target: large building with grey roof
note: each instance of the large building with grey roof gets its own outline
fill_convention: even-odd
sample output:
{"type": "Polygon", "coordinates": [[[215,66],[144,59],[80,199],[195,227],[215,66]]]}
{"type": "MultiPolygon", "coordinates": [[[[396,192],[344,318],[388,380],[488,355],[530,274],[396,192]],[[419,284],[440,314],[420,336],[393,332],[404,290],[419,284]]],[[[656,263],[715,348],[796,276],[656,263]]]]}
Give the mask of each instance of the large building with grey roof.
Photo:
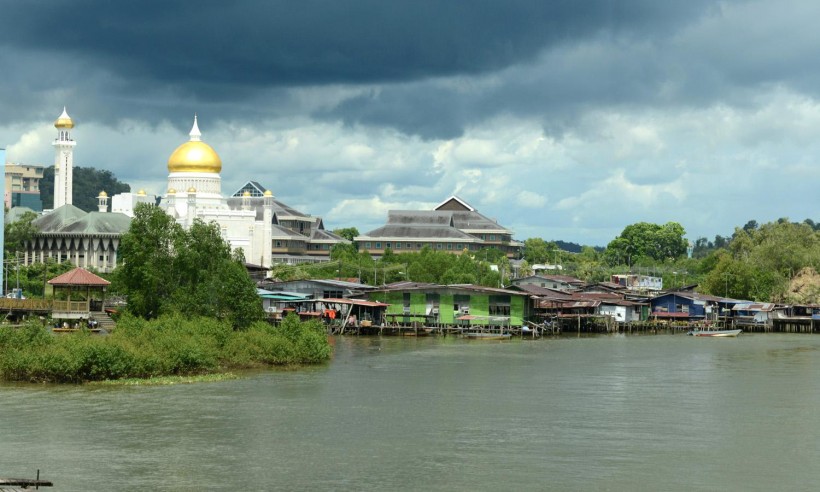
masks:
{"type": "Polygon", "coordinates": [[[361,235],[355,238],[360,251],[365,251],[377,257],[382,255],[388,249],[396,253],[409,252],[417,252],[426,246],[434,250],[459,254],[463,252],[475,252],[487,248],[497,248],[511,258],[517,258],[520,253],[521,243],[512,238],[513,232],[480,213],[462,199],[452,196],[431,210],[389,210],[387,223],[383,226],[361,235]]]}
{"type": "Polygon", "coordinates": [[[121,237],[130,227],[131,218],[124,214],[99,211],[93,212],[85,212],[71,204],[66,204],[39,217],[31,222],[37,231],[25,245],[25,251],[22,259],[24,264],[43,263],[50,259],[57,262],[68,261],[77,266],[85,268],[92,268],[104,273],[111,272],[116,266],[118,259],[117,254],[121,237]]]}

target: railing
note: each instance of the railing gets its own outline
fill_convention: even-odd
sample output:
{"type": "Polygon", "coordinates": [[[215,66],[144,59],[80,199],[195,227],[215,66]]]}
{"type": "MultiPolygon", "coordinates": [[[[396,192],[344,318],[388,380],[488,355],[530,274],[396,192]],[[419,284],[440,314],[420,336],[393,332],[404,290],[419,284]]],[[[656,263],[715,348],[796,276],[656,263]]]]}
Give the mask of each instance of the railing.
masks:
{"type": "Polygon", "coordinates": [[[52,309],[54,312],[65,313],[86,313],[90,312],[90,308],[89,301],[56,301],[56,299],[53,303],[52,309]]]}
{"type": "Polygon", "coordinates": [[[0,298],[0,310],[6,311],[13,310],[38,311],[47,311],[51,309],[53,300],[33,299],[0,298]]]}

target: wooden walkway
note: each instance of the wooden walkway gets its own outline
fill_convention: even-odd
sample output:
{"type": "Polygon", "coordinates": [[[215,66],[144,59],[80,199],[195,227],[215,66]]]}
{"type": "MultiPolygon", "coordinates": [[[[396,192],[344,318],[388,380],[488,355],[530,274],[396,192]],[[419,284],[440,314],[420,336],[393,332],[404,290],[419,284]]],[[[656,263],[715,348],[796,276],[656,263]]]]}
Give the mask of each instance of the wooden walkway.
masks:
{"type": "Polygon", "coordinates": [[[0,492],[20,492],[32,490],[42,487],[51,487],[54,485],[51,481],[36,479],[3,478],[0,478],[0,492]]]}

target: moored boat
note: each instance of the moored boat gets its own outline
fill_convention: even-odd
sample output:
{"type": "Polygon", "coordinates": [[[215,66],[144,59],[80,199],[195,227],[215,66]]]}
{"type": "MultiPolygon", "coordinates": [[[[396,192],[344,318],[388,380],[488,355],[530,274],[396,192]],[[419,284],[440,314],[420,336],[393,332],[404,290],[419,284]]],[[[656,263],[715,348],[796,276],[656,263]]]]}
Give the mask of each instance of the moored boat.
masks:
{"type": "Polygon", "coordinates": [[[689,331],[688,335],[692,336],[705,337],[737,337],[742,331],[742,329],[728,330],[706,330],[694,329],[696,330],[689,331]]]}

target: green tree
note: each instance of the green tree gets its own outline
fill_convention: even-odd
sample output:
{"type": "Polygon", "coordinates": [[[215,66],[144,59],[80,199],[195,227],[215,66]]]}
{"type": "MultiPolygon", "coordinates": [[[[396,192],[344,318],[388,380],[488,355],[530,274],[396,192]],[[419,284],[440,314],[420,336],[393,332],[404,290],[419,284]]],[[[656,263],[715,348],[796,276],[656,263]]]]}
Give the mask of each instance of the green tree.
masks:
{"type": "Polygon", "coordinates": [[[144,204],[138,204],[128,232],[121,238],[119,254],[123,262],[115,271],[115,288],[128,296],[128,310],[137,316],[149,319],[160,315],[162,306],[170,298],[178,284],[174,268],[174,254],[173,247],[178,236],[182,234],[182,229],[167,213],[155,206],[144,204]]]}
{"type": "Polygon", "coordinates": [[[335,229],[332,232],[350,241],[354,241],[355,237],[360,236],[358,229],[355,227],[349,227],[345,228],[341,228],[335,229]]]}
{"type": "Polygon", "coordinates": [[[26,212],[17,220],[13,222],[4,224],[4,243],[5,257],[8,259],[14,257],[15,253],[24,250],[25,244],[31,240],[37,232],[37,228],[32,224],[33,220],[37,218],[37,214],[33,212],[26,212]]]}
{"type": "Polygon", "coordinates": [[[684,239],[685,231],[681,225],[675,222],[669,222],[663,225],[642,222],[626,226],[622,233],[607,245],[606,255],[611,264],[623,263],[632,264],[639,258],[643,258],[662,262],[668,259],[675,259],[686,255],[688,242],[684,239]]]}
{"type": "Polygon", "coordinates": [[[178,312],[188,316],[206,316],[228,321],[236,328],[245,328],[253,322],[262,319],[263,313],[255,285],[245,270],[241,254],[231,252],[229,245],[222,237],[218,224],[196,220],[186,232],[161,209],[152,205],[139,204],[129,230],[123,237],[120,249],[124,263],[117,271],[117,285],[128,297],[128,309],[135,314],[147,318],[152,318],[164,313],[178,312]]]}

